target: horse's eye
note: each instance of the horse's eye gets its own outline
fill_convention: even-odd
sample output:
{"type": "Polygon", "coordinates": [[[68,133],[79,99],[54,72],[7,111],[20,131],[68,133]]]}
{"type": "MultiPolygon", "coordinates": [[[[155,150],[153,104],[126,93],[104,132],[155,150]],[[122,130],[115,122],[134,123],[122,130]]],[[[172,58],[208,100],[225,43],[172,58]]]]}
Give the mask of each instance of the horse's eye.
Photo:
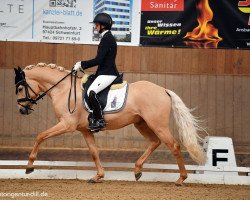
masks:
{"type": "Polygon", "coordinates": [[[20,88],[18,88],[18,92],[20,92],[24,89],[22,87],[20,88]]]}

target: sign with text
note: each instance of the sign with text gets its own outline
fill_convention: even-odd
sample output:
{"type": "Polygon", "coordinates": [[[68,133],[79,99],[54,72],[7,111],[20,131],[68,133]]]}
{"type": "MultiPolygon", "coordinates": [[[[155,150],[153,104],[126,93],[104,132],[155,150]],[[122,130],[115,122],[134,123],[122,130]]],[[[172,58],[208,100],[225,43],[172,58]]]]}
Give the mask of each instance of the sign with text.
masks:
{"type": "Polygon", "coordinates": [[[114,1],[111,5],[109,1],[101,0],[45,0],[41,1],[29,0],[6,0],[4,1],[0,1],[0,40],[19,41],[45,42],[58,43],[73,43],[96,44],[99,39],[99,34],[94,32],[94,27],[92,22],[95,15],[101,12],[105,12],[111,15],[114,21],[112,29],[112,32],[118,42],[128,45],[139,45],[139,20],[140,2],[133,2],[133,0],[122,0],[124,3],[118,3],[114,1]]]}
{"type": "Polygon", "coordinates": [[[156,0],[155,1],[149,0],[143,0],[142,6],[141,10],[144,11],[183,11],[184,9],[184,0],[166,0],[162,1],[156,0]]]}
{"type": "Polygon", "coordinates": [[[5,40],[20,41],[25,40],[28,38],[30,41],[32,38],[32,28],[31,24],[33,23],[32,12],[33,9],[32,0],[6,0],[0,2],[0,40],[5,40]]]}
{"type": "Polygon", "coordinates": [[[142,0],[141,26],[140,41],[140,45],[155,46],[187,47],[196,48],[235,48],[250,49],[250,0],[227,1],[205,0],[192,0],[188,1],[176,0],[142,0]]]}

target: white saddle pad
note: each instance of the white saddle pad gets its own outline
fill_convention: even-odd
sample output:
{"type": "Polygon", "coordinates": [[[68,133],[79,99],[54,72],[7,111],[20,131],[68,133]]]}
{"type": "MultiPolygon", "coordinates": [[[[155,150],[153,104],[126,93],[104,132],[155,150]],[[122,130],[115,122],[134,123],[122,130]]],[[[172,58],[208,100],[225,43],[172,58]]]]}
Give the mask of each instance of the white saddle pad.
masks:
{"type": "MultiPolygon", "coordinates": [[[[126,103],[128,89],[128,85],[127,83],[121,88],[117,89],[113,89],[109,90],[109,92],[107,98],[107,103],[103,111],[104,111],[104,113],[120,112],[118,111],[122,110],[126,103]]],[[[84,99],[84,104],[87,111],[90,112],[92,112],[91,111],[84,99]]]]}

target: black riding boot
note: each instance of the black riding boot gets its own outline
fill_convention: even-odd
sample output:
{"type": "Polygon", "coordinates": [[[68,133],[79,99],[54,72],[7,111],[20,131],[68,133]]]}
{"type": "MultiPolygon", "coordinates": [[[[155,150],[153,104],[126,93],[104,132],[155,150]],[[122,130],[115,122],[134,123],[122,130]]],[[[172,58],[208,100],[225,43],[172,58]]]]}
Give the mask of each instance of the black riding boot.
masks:
{"type": "Polygon", "coordinates": [[[100,104],[97,94],[93,91],[90,91],[89,97],[90,103],[92,107],[93,111],[93,112],[92,116],[90,113],[89,118],[89,129],[92,131],[96,131],[105,128],[106,124],[106,123],[103,116],[103,111],[100,104]]]}

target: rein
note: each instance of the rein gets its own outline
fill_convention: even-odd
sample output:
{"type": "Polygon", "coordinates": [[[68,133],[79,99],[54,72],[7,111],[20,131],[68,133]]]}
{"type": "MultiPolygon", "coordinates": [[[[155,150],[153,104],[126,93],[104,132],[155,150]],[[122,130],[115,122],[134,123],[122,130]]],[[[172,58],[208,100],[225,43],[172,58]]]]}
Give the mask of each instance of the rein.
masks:
{"type": "Polygon", "coordinates": [[[76,108],[76,77],[77,72],[72,69],[71,74],[71,83],[68,99],[68,109],[71,115],[72,114],[75,112],[76,108]],[[74,77],[74,108],[71,112],[70,105],[71,93],[72,89],[73,77],[74,77]],[[73,76],[73,72],[75,72],[74,74],[75,76],[73,76]]]}
{"type": "Polygon", "coordinates": [[[18,85],[23,85],[25,88],[25,92],[26,96],[25,98],[17,99],[18,104],[23,107],[29,110],[34,110],[32,109],[31,109],[29,105],[24,105],[20,104],[20,102],[24,102],[28,101],[32,104],[37,104],[37,103],[40,99],[44,99],[42,98],[47,95],[47,93],[55,87],[69,76],[71,76],[71,85],[69,93],[68,102],[68,109],[71,114],[75,112],[76,108],[76,74],[77,72],[72,69],[72,71],[68,74],[65,76],[54,85],[47,90],[41,94],[38,94],[35,92],[34,91],[27,82],[25,78],[23,78],[23,80],[16,84],[16,87],[20,86],[18,85]],[[74,108],[71,112],[70,106],[70,102],[72,86],[73,78],[74,76],[74,108]],[[37,97],[36,99],[32,99],[30,96],[28,89],[30,89],[37,97]]]}

